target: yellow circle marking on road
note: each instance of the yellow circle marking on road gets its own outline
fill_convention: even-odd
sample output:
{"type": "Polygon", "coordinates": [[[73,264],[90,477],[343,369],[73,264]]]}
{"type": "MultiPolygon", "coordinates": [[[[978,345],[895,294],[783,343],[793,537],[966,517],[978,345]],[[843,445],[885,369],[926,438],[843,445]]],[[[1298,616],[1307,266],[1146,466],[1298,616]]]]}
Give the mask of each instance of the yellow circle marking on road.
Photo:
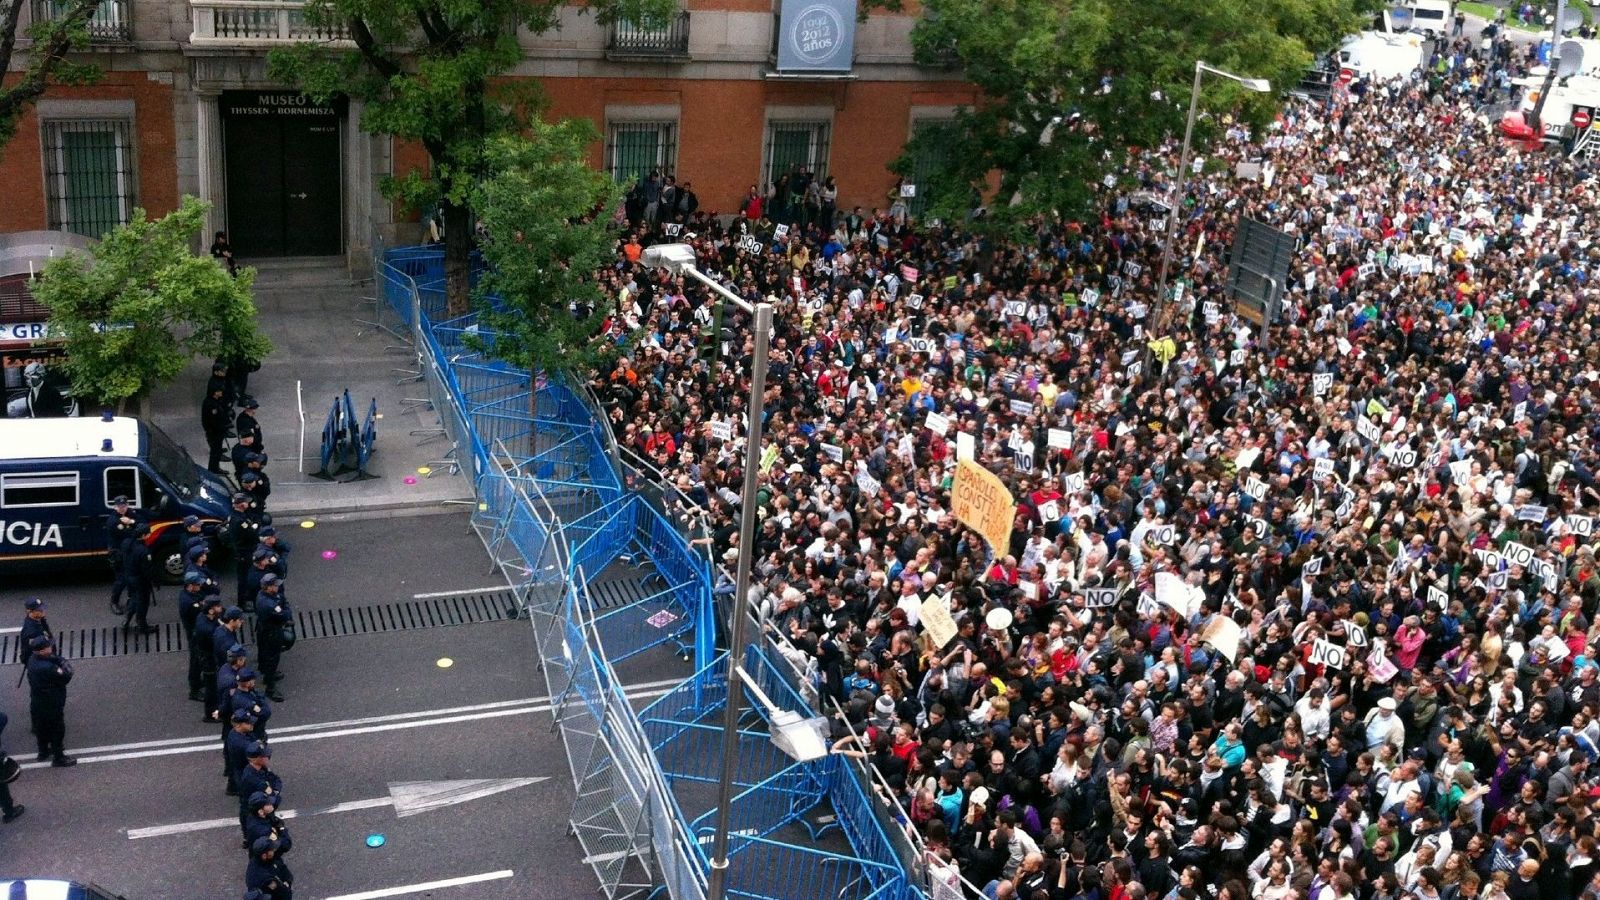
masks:
{"type": "Polygon", "coordinates": [[[436,665],[443,670],[453,666],[453,658],[445,657],[437,660],[436,665]]]}
{"type": "Polygon", "coordinates": [[[418,474],[423,475],[428,475],[431,471],[431,467],[423,466],[425,467],[420,467],[416,470],[418,474]]]}
{"type": "Polygon", "coordinates": [[[308,519],[300,522],[300,527],[304,529],[309,529],[314,528],[316,524],[313,520],[308,519]]]}

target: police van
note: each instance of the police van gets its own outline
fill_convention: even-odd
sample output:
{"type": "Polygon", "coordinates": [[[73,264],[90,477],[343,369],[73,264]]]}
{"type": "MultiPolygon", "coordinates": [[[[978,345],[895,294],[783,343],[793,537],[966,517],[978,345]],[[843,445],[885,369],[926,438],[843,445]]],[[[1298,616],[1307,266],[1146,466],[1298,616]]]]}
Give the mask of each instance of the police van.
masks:
{"type": "Polygon", "coordinates": [[[163,576],[172,581],[180,580],[184,570],[181,548],[182,518],[192,514],[213,525],[227,519],[231,487],[193,461],[185,449],[154,425],[135,419],[108,415],[98,418],[13,419],[0,421],[0,570],[104,557],[108,552],[105,522],[113,499],[123,495],[151,524],[147,542],[163,576]]]}

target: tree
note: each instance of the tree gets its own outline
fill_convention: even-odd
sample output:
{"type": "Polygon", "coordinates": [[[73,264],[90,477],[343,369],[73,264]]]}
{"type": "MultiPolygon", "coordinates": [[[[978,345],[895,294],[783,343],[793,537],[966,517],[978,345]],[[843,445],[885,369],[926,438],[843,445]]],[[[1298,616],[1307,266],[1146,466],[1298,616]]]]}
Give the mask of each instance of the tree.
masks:
{"type": "Polygon", "coordinates": [[[236,279],[207,255],[196,255],[190,248],[202,229],[208,204],[187,196],[176,212],[148,221],[144,209],[134,209],[130,222],[111,231],[86,254],[71,253],[48,262],[31,292],[50,310],[50,328],[65,338],[66,367],[75,396],[84,402],[119,406],[178,375],[194,357],[238,356],[261,360],[270,350],[270,342],[258,331],[251,291],[255,270],[244,267],[236,279]]]}
{"type": "MultiPolygon", "coordinates": [[[[1015,223],[1036,214],[1078,215],[1089,209],[1103,177],[1118,170],[1130,148],[1158,147],[1168,136],[1183,134],[1196,59],[1237,74],[1268,79],[1278,93],[1296,85],[1315,57],[1361,26],[1366,0],[1167,0],[1149,3],[1115,3],[1110,0],[924,0],[925,15],[911,34],[918,58],[930,63],[954,54],[983,99],[942,126],[921,129],[893,168],[909,175],[917,157],[934,160],[932,176],[917,188],[932,200],[927,215],[958,218],[970,210],[975,193],[991,195],[992,177],[999,176],[991,211],[998,223],[1015,223]]],[[[1276,111],[1275,96],[1250,93],[1226,79],[1207,78],[1200,103],[1203,111],[1236,110],[1247,123],[1264,124],[1276,111]]],[[[1203,147],[1215,124],[1203,118],[1196,128],[1195,148],[1203,147]]]]}
{"type": "Polygon", "coordinates": [[[485,151],[497,136],[513,133],[537,106],[527,92],[531,82],[499,79],[523,59],[518,32],[543,33],[557,26],[560,11],[569,4],[593,13],[602,24],[625,19],[651,27],[665,24],[675,9],[675,0],[585,0],[573,5],[556,0],[308,0],[305,14],[310,23],[346,26],[357,49],[345,52],[310,43],[274,52],[269,58],[269,72],[320,100],[342,92],[366,101],[361,126],[370,133],[385,133],[421,143],[430,157],[431,170],[384,181],[385,194],[416,210],[438,206],[445,231],[445,272],[449,314],[461,315],[470,307],[469,272],[473,225],[469,199],[476,181],[485,175],[485,151]]]}
{"type": "MultiPolygon", "coordinates": [[[[27,33],[33,44],[27,51],[28,61],[20,77],[0,86],[0,150],[9,141],[24,110],[41,96],[50,82],[75,84],[90,83],[98,78],[99,70],[93,65],[68,61],[67,52],[85,49],[90,41],[87,25],[101,0],[69,0],[55,5],[56,17],[33,23],[27,33]]],[[[0,77],[11,71],[21,13],[28,0],[0,0],[0,60],[0,77]]]]}
{"type": "Polygon", "coordinates": [[[489,142],[484,158],[490,175],[474,187],[469,199],[484,229],[481,244],[486,267],[478,285],[482,327],[497,336],[482,347],[487,353],[534,372],[583,371],[593,368],[606,344],[595,337],[608,300],[597,276],[614,258],[617,229],[610,214],[619,198],[619,188],[607,175],[588,166],[584,148],[597,137],[593,126],[584,120],[552,124],[534,120],[527,135],[502,135],[489,142]]]}

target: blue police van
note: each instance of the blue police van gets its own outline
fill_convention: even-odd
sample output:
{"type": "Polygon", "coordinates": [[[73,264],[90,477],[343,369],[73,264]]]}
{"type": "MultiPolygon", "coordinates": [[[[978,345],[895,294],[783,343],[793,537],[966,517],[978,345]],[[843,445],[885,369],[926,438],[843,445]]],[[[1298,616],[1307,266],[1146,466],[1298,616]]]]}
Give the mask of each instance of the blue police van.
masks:
{"type": "Polygon", "coordinates": [[[181,555],[182,519],[194,514],[210,527],[222,523],[229,513],[230,486],[194,462],[185,449],[154,425],[137,419],[107,415],[99,418],[0,419],[0,570],[61,564],[104,557],[108,552],[105,522],[114,498],[124,495],[151,525],[147,542],[163,576],[170,581],[181,580],[185,565],[181,555]]]}
{"type": "Polygon", "coordinates": [[[0,900],[126,900],[121,895],[112,893],[96,885],[64,880],[41,878],[12,879],[0,877],[0,900]]]}

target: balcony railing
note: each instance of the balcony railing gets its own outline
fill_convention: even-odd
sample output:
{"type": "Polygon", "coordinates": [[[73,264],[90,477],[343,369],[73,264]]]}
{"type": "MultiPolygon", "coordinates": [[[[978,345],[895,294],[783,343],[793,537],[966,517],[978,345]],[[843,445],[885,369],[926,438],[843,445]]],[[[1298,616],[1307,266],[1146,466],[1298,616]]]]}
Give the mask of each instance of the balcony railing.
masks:
{"type": "Polygon", "coordinates": [[[611,25],[607,48],[607,54],[613,58],[686,58],[689,50],[690,13],[684,9],[664,28],[646,28],[630,22],[618,21],[611,25]]]}
{"type": "MultiPolygon", "coordinates": [[[[91,41],[98,43],[126,42],[132,40],[131,0],[102,0],[87,22],[87,28],[91,41]]],[[[35,21],[49,21],[65,16],[72,4],[63,0],[34,0],[32,12],[35,21]]]]}
{"type": "Polygon", "coordinates": [[[250,46],[269,46],[300,42],[316,42],[332,44],[348,44],[348,31],[340,25],[315,25],[306,20],[303,3],[292,0],[191,0],[192,24],[191,44],[201,45],[250,46]]]}

